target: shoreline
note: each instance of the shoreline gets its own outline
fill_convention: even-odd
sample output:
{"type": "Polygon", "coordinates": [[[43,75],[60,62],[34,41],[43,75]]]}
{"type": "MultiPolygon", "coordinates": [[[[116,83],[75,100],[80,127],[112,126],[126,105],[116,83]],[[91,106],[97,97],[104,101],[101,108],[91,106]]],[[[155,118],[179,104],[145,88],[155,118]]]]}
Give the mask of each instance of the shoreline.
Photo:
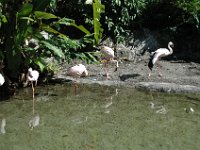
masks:
{"type": "MultiPolygon", "coordinates": [[[[151,80],[148,80],[148,76],[149,70],[147,66],[147,61],[142,61],[135,64],[132,62],[122,62],[118,65],[120,66],[117,72],[113,72],[114,68],[110,65],[109,70],[111,76],[111,80],[107,80],[104,74],[105,74],[103,70],[101,65],[89,64],[85,64],[89,72],[89,76],[81,78],[80,82],[84,84],[96,84],[108,86],[115,86],[132,88],[149,91],[154,91],[172,93],[200,93],[200,67],[198,63],[190,62],[191,63],[183,62],[178,62],[174,61],[172,62],[164,60],[160,62],[161,64],[161,71],[163,75],[162,77],[159,76],[156,67],[152,73],[151,80]]],[[[68,82],[74,79],[66,75],[67,69],[72,65],[66,64],[62,66],[61,71],[54,75],[53,80],[61,80],[61,82],[68,82]]]]}

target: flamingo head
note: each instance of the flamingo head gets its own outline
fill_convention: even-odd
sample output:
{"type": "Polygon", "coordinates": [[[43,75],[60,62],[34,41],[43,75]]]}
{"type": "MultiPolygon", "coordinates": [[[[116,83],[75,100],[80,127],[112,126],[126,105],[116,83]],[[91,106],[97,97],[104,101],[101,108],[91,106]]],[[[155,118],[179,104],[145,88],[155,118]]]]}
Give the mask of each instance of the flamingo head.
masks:
{"type": "Polygon", "coordinates": [[[29,67],[28,72],[32,72],[32,68],[30,68],[29,67]]]}
{"type": "Polygon", "coordinates": [[[173,48],[174,46],[173,42],[170,41],[168,44],[169,46],[173,48]]]}
{"type": "Polygon", "coordinates": [[[84,73],[83,71],[82,76],[86,77],[87,75],[88,77],[88,71],[86,70],[84,70],[84,73]]]}

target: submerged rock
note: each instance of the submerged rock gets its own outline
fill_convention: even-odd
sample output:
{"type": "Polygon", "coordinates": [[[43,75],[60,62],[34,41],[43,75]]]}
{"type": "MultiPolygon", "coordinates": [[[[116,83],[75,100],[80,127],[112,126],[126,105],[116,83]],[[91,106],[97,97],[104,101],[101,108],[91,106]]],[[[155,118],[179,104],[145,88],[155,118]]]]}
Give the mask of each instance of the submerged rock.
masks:
{"type": "Polygon", "coordinates": [[[140,82],[136,84],[136,88],[150,91],[155,91],[171,93],[178,93],[182,92],[187,93],[196,93],[200,92],[200,87],[189,85],[181,85],[173,83],[166,83],[150,82],[140,82]]]}

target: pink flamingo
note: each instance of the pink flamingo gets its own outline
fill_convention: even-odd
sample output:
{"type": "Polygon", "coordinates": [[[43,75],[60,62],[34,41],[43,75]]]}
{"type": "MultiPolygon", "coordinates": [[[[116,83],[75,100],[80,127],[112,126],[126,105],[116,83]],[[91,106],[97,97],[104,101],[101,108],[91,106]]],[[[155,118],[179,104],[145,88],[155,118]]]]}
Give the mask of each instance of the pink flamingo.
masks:
{"type": "Polygon", "coordinates": [[[85,66],[81,64],[77,64],[79,65],[76,65],[70,68],[69,69],[67,73],[67,75],[68,75],[76,79],[77,80],[79,80],[81,76],[88,76],[88,72],[85,66]]]}
{"type": "Polygon", "coordinates": [[[118,66],[119,68],[118,61],[113,59],[115,58],[115,54],[114,56],[114,50],[111,48],[106,46],[102,46],[100,52],[101,50],[102,56],[101,61],[103,65],[104,69],[105,70],[107,79],[111,79],[110,78],[108,71],[108,64],[111,63],[115,63],[116,65],[115,71],[117,71],[118,66]]]}
{"type": "MultiPolygon", "coordinates": [[[[163,57],[165,57],[172,54],[173,53],[173,49],[172,49],[174,46],[173,42],[170,41],[168,44],[168,49],[166,48],[160,48],[155,51],[151,53],[151,56],[149,61],[148,66],[150,70],[150,72],[148,76],[149,80],[150,79],[151,73],[153,68],[157,61],[157,64],[159,60],[163,57]]],[[[162,75],[159,71],[159,75],[162,76],[162,75]]]]}
{"type": "Polygon", "coordinates": [[[67,75],[68,75],[76,79],[75,86],[75,94],[76,92],[76,87],[77,89],[76,81],[77,83],[80,79],[80,77],[84,76],[88,76],[88,72],[85,66],[81,64],[77,64],[79,65],[76,65],[68,69],[70,70],[67,71],[67,75]]]}

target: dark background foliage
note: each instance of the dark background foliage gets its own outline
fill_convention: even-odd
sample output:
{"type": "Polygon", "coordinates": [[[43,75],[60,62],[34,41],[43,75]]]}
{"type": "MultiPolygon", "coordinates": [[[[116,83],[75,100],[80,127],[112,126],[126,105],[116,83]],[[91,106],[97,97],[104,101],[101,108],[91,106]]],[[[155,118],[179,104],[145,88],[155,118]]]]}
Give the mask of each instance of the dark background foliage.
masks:
{"type": "MultiPolygon", "coordinates": [[[[16,78],[20,72],[20,68],[24,68],[24,64],[27,66],[39,66],[39,68],[43,68],[42,63],[44,58],[51,56],[57,59],[65,59],[60,57],[64,55],[68,62],[71,58],[78,57],[84,59],[88,62],[96,61],[92,52],[95,51],[95,45],[99,44],[94,40],[94,22],[93,9],[92,5],[86,5],[85,1],[77,0],[47,0],[43,1],[39,0],[2,0],[0,3],[0,36],[0,46],[0,58],[5,64],[6,73],[16,78]],[[24,40],[29,37],[33,37],[39,39],[40,49],[36,51],[24,48],[24,40]],[[40,19],[35,15],[35,11],[39,11],[49,13],[48,16],[55,15],[55,17],[45,18],[40,19]],[[50,34],[52,38],[48,40],[38,38],[40,33],[44,29],[50,34]],[[31,5],[30,12],[20,12],[26,3],[31,5]],[[79,26],[78,25],[82,25],[91,34],[87,34],[76,27],[79,26]],[[69,25],[74,21],[75,26],[69,25]],[[42,48],[47,50],[41,50],[42,48]]],[[[195,59],[199,57],[197,54],[200,48],[199,33],[200,3],[198,0],[108,0],[101,0],[101,2],[105,7],[105,12],[99,14],[101,15],[100,19],[101,27],[103,30],[103,36],[98,38],[111,37],[115,43],[126,42],[125,39],[133,34],[135,30],[139,30],[148,29],[152,31],[159,31],[169,36],[176,44],[177,51],[184,57],[187,52],[195,55],[191,57],[195,59]]],[[[164,35],[158,39],[161,42],[165,40],[164,35]]]]}

